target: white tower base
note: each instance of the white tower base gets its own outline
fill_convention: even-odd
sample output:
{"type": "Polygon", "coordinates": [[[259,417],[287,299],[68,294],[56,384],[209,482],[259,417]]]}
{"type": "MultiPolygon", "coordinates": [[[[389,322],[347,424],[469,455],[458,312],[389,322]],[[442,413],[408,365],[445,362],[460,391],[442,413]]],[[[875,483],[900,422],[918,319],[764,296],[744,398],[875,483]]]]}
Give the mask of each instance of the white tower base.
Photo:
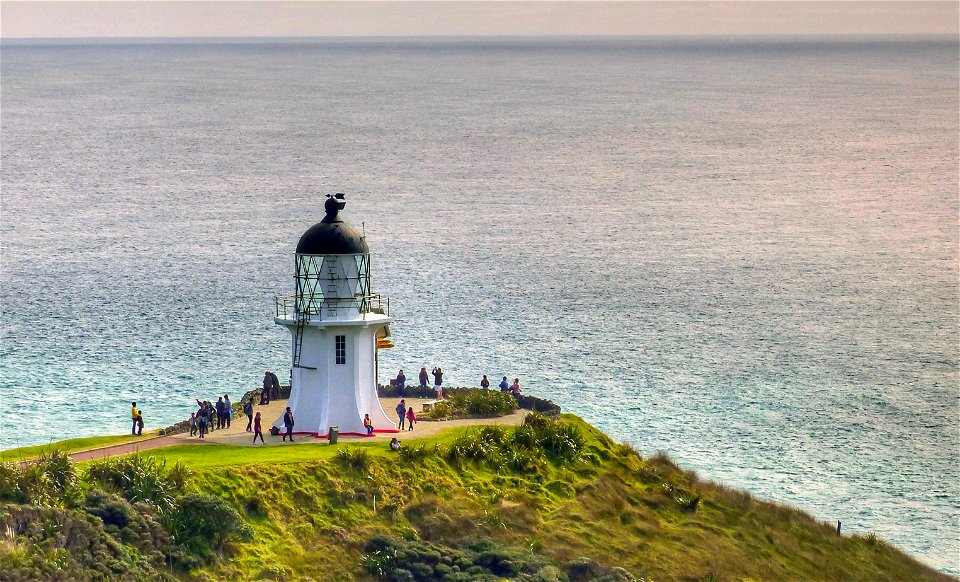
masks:
{"type": "MultiPolygon", "coordinates": [[[[365,413],[371,417],[375,433],[397,433],[397,423],[385,413],[380,404],[377,392],[376,365],[376,349],[377,331],[385,329],[391,320],[386,315],[366,314],[363,319],[323,321],[312,321],[302,327],[300,366],[292,369],[290,398],[288,402],[295,419],[294,434],[305,434],[326,438],[330,427],[337,427],[340,434],[367,436],[363,423],[365,413]]],[[[278,317],[276,323],[286,326],[291,331],[293,351],[297,349],[297,328],[295,320],[278,317]]],[[[282,433],[286,431],[282,414],[273,423],[282,433]]]]}

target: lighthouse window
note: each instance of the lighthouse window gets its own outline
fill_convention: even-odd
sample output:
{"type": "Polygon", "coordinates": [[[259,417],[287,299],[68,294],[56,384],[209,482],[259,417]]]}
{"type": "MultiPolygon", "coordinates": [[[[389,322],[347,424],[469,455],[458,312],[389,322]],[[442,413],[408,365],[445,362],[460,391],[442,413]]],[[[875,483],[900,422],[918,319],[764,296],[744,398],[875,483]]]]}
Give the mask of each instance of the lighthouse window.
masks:
{"type": "Polygon", "coordinates": [[[335,350],[336,364],[346,364],[346,345],[345,336],[339,335],[335,337],[335,350]]]}

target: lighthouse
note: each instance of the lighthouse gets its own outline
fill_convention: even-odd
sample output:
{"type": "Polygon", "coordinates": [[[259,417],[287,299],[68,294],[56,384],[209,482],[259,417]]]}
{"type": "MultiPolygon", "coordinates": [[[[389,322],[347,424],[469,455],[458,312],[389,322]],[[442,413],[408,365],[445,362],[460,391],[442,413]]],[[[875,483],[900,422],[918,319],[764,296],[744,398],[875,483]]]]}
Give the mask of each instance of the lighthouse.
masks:
{"type": "MultiPolygon", "coordinates": [[[[344,194],[328,196],[324,206],[326,216],[302,235],[296,247],[295,262],[295,290],[293,296],[277,297],[275,323],[286,327],[291,335],[291,392],[288,404],[295,418],[294,432],[326,436],[330,427],[338,427],[341,434],[367,435],[363,418],[368,414],[376,432],[397,432],[395,422],[382,410],[377,393],[377,347],[389,347],[389,301],[372,292],[370,251],[363,233],[345,222],[340,215],[345,206],[344,194]]],[[[282,414],[273,424],[283,431],[284,427],[282,414]]]]}

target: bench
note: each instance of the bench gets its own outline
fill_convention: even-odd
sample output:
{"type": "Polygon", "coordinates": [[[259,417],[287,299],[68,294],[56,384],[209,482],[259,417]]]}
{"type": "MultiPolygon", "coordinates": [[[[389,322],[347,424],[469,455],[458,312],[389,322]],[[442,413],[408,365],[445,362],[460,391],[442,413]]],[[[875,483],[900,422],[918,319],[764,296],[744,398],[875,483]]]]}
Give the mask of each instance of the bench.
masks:
{"type": "Polygon", "coordinates": [[[428,412],[432,409],[433,405],[440,401],[437,400],[430,400],[432,401],[427,401],[422,403],[422,408],[421,412],[428,412]]]}

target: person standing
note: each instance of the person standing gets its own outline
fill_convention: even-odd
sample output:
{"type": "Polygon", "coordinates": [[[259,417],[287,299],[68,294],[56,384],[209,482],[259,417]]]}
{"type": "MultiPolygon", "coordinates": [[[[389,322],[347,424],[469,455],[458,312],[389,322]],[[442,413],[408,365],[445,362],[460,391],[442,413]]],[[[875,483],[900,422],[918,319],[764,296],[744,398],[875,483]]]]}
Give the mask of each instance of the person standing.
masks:
{"type": "Polygon", "coordinates": [[[233,413],[232,410],[232,404],[227,393],[224,396],[224,403],[226,412],[225,419],[227,428],[230,428],[233,413]]]}
{"type": "Polygon", "coordinates": [[[136,422],[137,428],[137,436],[141,436],[144,424],[143,419],[142,413],[142,409],[138,409],[136,422]]]}
{"type": "Polygon", "coordinates": [[[405,425],[406,411],[405,400],[401,399],[400,403],[397,405],[396,410],[399,418],[399,422],[398,426],[399,430],[403,430],[405,425]]]}
{"type": "Polygon", "coordinates": [[[262,383],[262,390],[261,394],[260,405],[264,405],[269,404],[270,398],[270,394],[272,387],[272,380],[270,371],[266,371],[262,383]]]}
{"type": "Polygon", "coordinates": [[[500,391],[504,392],[509,391],[510,391],[510,386],[507,380],[507,376],[503,376],[502,380],[499,385],[500,391]]]}
{"type": "Polygon", "coordinates": [[[139,411],[138,411],[136,402],[132,402],[131,415],[132,421],[132,425],[131,434],[136,435],[137,424],[137,420],[139,415],[139,411]]]}
{"type": "Polygon", "coordinates": [[[195,412],[191,412],[190,422],[190,436],[193,437],[197,432],[197,420],[195,412]]]}
{"type": "Polygon", "coordinates": [[[398,373],[395,383],[398,390],[398,395],[403,396],[405,386],[406,378],[402,369],[398,373]]]}
{"type": "Polygon", "coordinates": [[[225,427],[226,423],[226,411],[224,402],[223,397],[219,397],[215,407],[217,415],[217,429],[221,429],[225,427]]]}
{"type": "Polygon", "coordinates": [[[407,421],[408,425],[408,431],[412,431],[414,428],[414,424],[416,423],[417,419],[412,406],[407,409],[406,416],[407,421]]]}
{"type": "Polygon", "coordinates": [[[490,385],[489,378],[488,380],[487,375],[483,375],[480,385],[483,390],[488,390],[490,385]]]}
{"type": "Polygon", "coordinates": [[[428,382],[428,374],[425,368],[426,367],[422,367],[419,376],[419,384],[420,388],[427,388],[428,382]]]}
{"type": "Polygon", "coordinates": [[[258,435],[262,444],[264,444],[264,440],[262,432],[261,419],[261,413],[257,412],[254,421],[253,419],[254,427],[254,431],[253,444],[255,444],[258,435]]]}
{"type": "Polygon", "coordinates": [[[254,404],[254,400],[252,396],[244,406],[243,410],[248,419],[248,424],[246,428],[246,432],[251,432],[252,428],[253,418],[254,404]]]}
{"type": "Polygon", "coordinates": [[[436,396],[439,401],[443,399],[442,387],[443,379],[443,373],[441,368],[435,367],[432,371],[434,378],[434,385],[436,392],[436,396]]]}
{"type": "Polygon", "coordinates": [[[215,405],[209,401],[205,401],[207,409],[208,418],[207,427],[207,433],[215,431],[217,420],[217,414],[215,405]]]}
{"type": "Polygon", "coordinates": [[[294,442],[293,436],[294,418],[290,407],[288,406],[284,415],[283,420],[286,431],[282,438],[285,443],[288,436],[290,437],[290,442],[294,442]]]}
{"type": "Polygon", "coordinates": [[[280,385],[279,380],[276,374],[270,371],[268,371],[270,378],[272,399],[280,399],[280,385]]]}
{"type": "Polygon", "coordinates": [[[206,433],[208,417],[208,414],[205,403],[201,403],[199,410],[197,414],[197,420],[199,432],[199,438],[204,439],[206,433]]]}

